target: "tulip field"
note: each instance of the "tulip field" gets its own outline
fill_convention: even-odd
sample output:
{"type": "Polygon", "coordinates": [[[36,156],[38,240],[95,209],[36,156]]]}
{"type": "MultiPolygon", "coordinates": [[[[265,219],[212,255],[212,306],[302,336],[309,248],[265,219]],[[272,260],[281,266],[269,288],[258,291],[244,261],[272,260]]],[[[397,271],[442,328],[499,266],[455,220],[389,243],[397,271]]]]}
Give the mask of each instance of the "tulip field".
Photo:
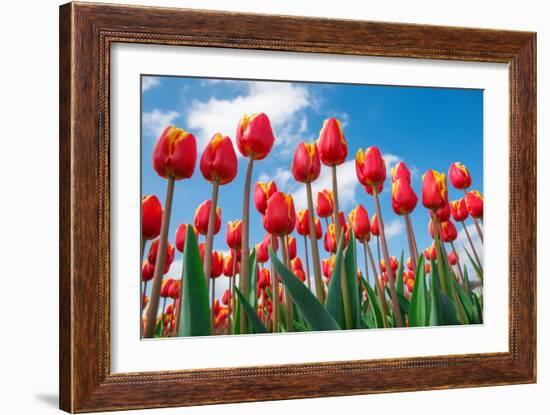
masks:
{"type": "Polygon", "coordinates": [[[418,172],[403,161],[388,161],[381,150],[386,144],[366,137],[354,155],[349,152],[345,123],[337,116],[330,116],[316,126],[317,134],[308,141],[287,142],[284,157],[274,154],[278,138],[269,112],[257,107],[257,112],[234,119],[234,131],[211,131],[210,140],[202,147],[193,129],[177,122],[167,123],[155,140],[150,153],[144,155],[141,169],[153,172],[157,193],[141,194],[141,338],[156,338],[188,336],[228,335],[479,324],[483,323],[483,196],[479,190],[483,177],[473,177],[464,162],[450,157],[444,171],[429,168],[418,172]],[[287,166],[278,172],[281,179],[265,180],[254,171],[272,158],[287,166]],[[342,177],[338,172],[351,162],[352,166],[347,180],[359,189],[352,202],[343,203],[342,177]],[[201,181],[201,203],[189,206],[192,190],[180,191],[178,185],[192,179],[201,181]],[[194,215],[188,222],[179,223],[173,219],[182,205],[194,215]],[[237,215],[227,218],[221,206],[229,197],[237,215]],[[397,224],[402,245],[389,241],[397,224]],[[177,276],[169,273],[175,261],[182,261],[177,276]],[[295,195],[303,193],[303,206],[295,208],[295,195]],[[413,213],[426,223],[423,227],[411,219],[413,213]],[[321,176],[326,178],[326,189],[317,187],[321,176]],[[295,192],[285,192],[291,182],[295,192]]]}

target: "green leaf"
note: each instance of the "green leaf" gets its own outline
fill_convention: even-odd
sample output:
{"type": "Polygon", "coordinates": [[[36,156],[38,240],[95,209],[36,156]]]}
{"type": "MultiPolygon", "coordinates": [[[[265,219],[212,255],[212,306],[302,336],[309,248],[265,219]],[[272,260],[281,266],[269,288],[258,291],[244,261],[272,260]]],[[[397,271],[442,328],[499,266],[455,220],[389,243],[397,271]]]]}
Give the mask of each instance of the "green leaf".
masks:
{"type": "Polygon", "coordinates": [[[457,292],[459,300],[461,304],[460,305],[467,316],[467,324],[471,323],[476,318],[475,311],[475,306],[469,296],[462,288],[455,279],[453,280],[454,290],[457,292]]]}
{"type": "Polygon", "coordinates": [[[442,294],[441,293],[439,283],[439,274],[437,268],[433,259],[430,259],[430,296],[431,300],[430,305],[429,326],[438,326],[443,325],[443,317],[440,298],[442,294]]]}
{"type": "Polygon", "coordinates": [[[252,331],[255,333],[267,333],[267,330],[259,318],[257,314],[250,304],[246,300],[244,296],[236,286],[235,290],[241,304],[251,324],[252,331]]]}
{"type": "Polygon", "coordinates": [[[470,284],[469,277],[466,265],[464,265],[463,274],[464,282],[465,288],[466,286],[467,291],[471,293],[471,289],[470,284]]]}
{"type": "Polygon", "coordinates": [[[257,261],[256,248],[254,248],[251,253],[249,259],[250,281],[250,286],[249,301],[254,310],[257,308],[257,295],[256,291],[257,283],[257,275],[258,271],[257,266],[257,261]]]}
{"type": "Polygon", "coordinates": [[[457,317],[457,309],[455,305],[445,293],[440,293],[440,301],[442,312],[443,325],[459,325],[461,324],[457,317]]]}
{"type": "MultiPolygon", "coordinates": [[[[424,257],[420,256],[417,265],[415,276],[415,282],[408,311],[409,311],[408,326],[411,327],[420,327],[427,326],[429,323],[430,314],[426,282],[424,262],[424,257]]],[[[432,279],[432,275],[430,275],[430,280],[432,279]]]]}
{"type": "MultiPolygon", "coordinates": [[[[162,337],[163,327],[164,327],[163,322],[163,318],[161,318],[157,323],[155,328],[154,337],[154,338],[158,338],[162,337]]],[[[165,315],[161,316],[164,317],[164,316],[165,315]]]]}
{"type": "Polygon", "coordinates": [[[326,296],[325,307],[328,312],[329,312],[340,327],[346,328],[343,301],[341,276],[342,278],[342,268],[343,246],[344,234],[342,233],[339,240],[334,263],[333,270],[326,296]]]}
{"type": "Polygon", "coordinates": [[[463,248],[465,251],[467,255],[474,270],[481,281],[482,283],[483,281],[483,272],[479,265],[478,264],[472,257],[469,252],[464,245],[463,248]]]}
{"type": "Polygon", "coordinates": [[[381,308],[377,297],[367,281],[363,278],[361,278],[361,282],[363,286],[367,292],[367,296],[374,314],[376,325],[376,327],[380,328],[384,328],[383,320],[382,315],[381,308]]]}
{"type": "Polygon", "coordinates": [[[481,299],[476,294],[472,293],[472,298],[476,308],[476,312],[479,317],[479,324],[482,324],[483,322],[483,308],[481,299]]]}
{"type": "Polygon", "coordinates": [[[183,286],[182,307],[178,332],[178,336],[203,336],[210,335],[210,308],[208,294],[208,290],[204,275],[203,266],[196,238],[191,226],[187,226],[186,245],[184,255],[184,277],[183,286]]]}
{"type": "Polygon", "coordinates": [[[233,319],[233,334],[241,334],[240,327],[240,302],[238,298],[236,298],[235,301],[235,311],[233,319]]]}
{"type": "Polygon", "coordinates": [[[397,272],[396,285],[396,292],[402,296],[403,298],[404,294],[404,290],[403,273],[403,268],[404,252],[402,249],[399,264],[397,272]]]}
{"type": "Polygon", "coordinates": [[[312,331],[340,330],[340,326],[311,292],[277,257],[273,250],[269,247],[269,256],[287,291],[306,321],[312,331]]]}
{"type": "Polygon", "coordinates": [[[353,230],[351,230],[347,249],[345,255],[344,261],[346,273],[346,277],[349,291],[349,302],[351,311],[352,323],[352,329],[356,329],[360,327],[360,293],[357,278],[356,241],[353,230]]]}

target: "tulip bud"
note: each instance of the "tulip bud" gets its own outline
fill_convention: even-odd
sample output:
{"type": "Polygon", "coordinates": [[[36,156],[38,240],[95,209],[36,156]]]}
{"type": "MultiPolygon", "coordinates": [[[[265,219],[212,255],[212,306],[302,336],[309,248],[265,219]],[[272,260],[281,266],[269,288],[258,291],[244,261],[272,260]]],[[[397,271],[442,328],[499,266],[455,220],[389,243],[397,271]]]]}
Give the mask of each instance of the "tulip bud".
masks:
{"type": "MultiPolygon", "coordinates": [[[[195,227],[200,234],[205,235],[207,234],[209,218],[211,206],[212,204],[211,200],[205,200],[195,211],[194,223],[195,227]]],[[[220,207],[216,207],[216,216],[214,228],[214,234],[218,233],[221,227],[221,211],[220,207]]]]}
{"type": "Polygon", "coordinates": [[[415,280],[413,279],[408,279],[406,283],[407,290],[410,294],[411,293],[413,292],[415,280]]]}
{"type": "Polygon", "coordinates": [[[267,208],[263,217],[263,225],[267,232],[273,235],[287,235],[293,231],[295,223],[295,210],[292,196],[281,192],[275,192],[269,199],[267,203],[267,208]]]}
{"type": "Polygon", "coordinates": [[[228,305],[229,303],[230,297],[229,290],[226,289],[223,293],[222,296],[222,302],[224,305],[228,305]]]}
{"type": "Polygon", "coordinates": [[[457,230],[453,223],[451,221],[441,222],[441,232],[442,240],[445,242],[449,243],[454,241],[457,237],[457,230]]]}
{"type": "Polygon", "coordinates": [[[432,210],[436,210],[443,207],[448,203],[446,179],[445,174],[433,170],[429,170],[422,176],[422,202],[425,207],[432,210]]]}
{"type": "Polygon", "coordinates": [[[242,233],[242,220],[236,220],[234,221],[228,221],[226,228],[226,241],[228,246],[233,249],[241,249],[242,233]]]}
{"type": "Polygon", "coordinates": [[[288,256],[289,260],[291,260],[295,258],[297,254],[297,247],[296,238],[292,236],[287,236],[287,240],[288,256]]]}
{"type": "Polygon", "coordinates": [[[257,256],[257,262],[261,264],[265,263],[269,260],[268,247],[268,246],[262,243],[260,243],[255,245],[257,256]]]}
{"type": "Polygon", "coordinates": [[[418,202],[418,198],[411,186],[409,182],[405,179],[398,179],[392,183],[392,197],[391,201],[394,212],[399,215],[406,215],[411,213],[415,208],[418,202]]]}
{"type": "Polygon", "coordinates": [[[317,199],[316,210],[319,217],[324,218],[329,217],[333,214],[334,208],[334,203],[333,196],[331,191],[325,189],[321,192],[317,192],[317,199]]]}
{"type": "Polygon", "coordinates": [[[321,129],[317,143],[320,159],[325,165],[332,166],[342,164],[346,159],[348,152],[346,141],[341,126],[340,121],[335,118],[330,118],[325,120],[321,129]]]}
{"type": "Polygon", "coordinates": [[[254,186],[254,203],[256,208],[260,214],[264,215],[267,207],[267,202],[272,195],[277,191],[277,187],[275,182],[271,181],[266,183],[262,182],[256,182],[254,186]]]}
{"type": "Polygon", "coordinates": [[[174,282],[174,279],[170,278],[163,280],[161,286],[160,296],[164,298],[167,298],[169,295],[169,291],[171,286],[174,282]]]}
{"type": "Polygon", "coordinates": [[[315,229],[316,239],[318,240],[322,238],[323,232],[320,220],[318,219],[320,218],[315,218],[314,224],[315,222],[315,229]]]}
{"type": "Polygon", "coordinates": [[[368,148],[363,152],[360,148],[356,155],[356,173],[359,181],[362,185],[371,187],[378,186],[384,182],[386,177],[386,165],[384,160],[381,155],[380,150],[376,147],[372,146],[368,148]]]}
{"type": "MultiPolygon", "coordinates": [[[[173,280],[173,282],[170,287],[168,291],[168,296],[173,299],[178,299],[180,296],[180,292],[181,282],[178,278],[178,280],[173,280]]],[[[171,310],[170,312],[166,311],[166,314],[171,314],[171,310]]]]}
{"type": "Polygon", "coordinates": [[[452,214],[454,220],[458,222],[462,222],[462,221],[466,220],[469,215],[468,209],[466,203],[465,198],[461,198],[450,203],[451,214],[452,214]]]}
{"type": "Polygon", "coordinates": [[[269,118],[265,113],[258,113],[248,116],[244,114],[239,123],[237,129],[236,137],[238,149],[244,157],[249,157],[255,160],[262,160],[268,155],[274,143],[274,137],[269,118]]]}
{"type": "Polygon", "coordinates": [[[349,217],[349,221],[353,229],[356,239],[364,243],[369,241],[370,237],[370,224],[368,216],[368,211],[360,204],[350,212],[349,217]]]}
{"type": "Polygon", "coordinates": [[[211,278],[218,278],[222,274],[224,266],[224,258],[223,253],[216,251],[213,251],[212,254],[211,278]]]}
{"type": "Polygon", "coordinates": [[[320,161],[318,151],[315,143],[302,143],[297,146],[291,168],[294,177],[296,181],[304,183],[309,183],[317,179],[320,173],[320,161]]]}
{"type": "Polygon", "coordinates": [[[429,262],[430,258],[437,261],[437,251],[435,245],[435,243],[432,243],[432,245],[424,250],[424,255],[427,261],[428,260],[429,262]]]}
{"type": "Polygon", "coordinates": [[[232,181],[237,176],[237,157],[230,138],[226,136],[224,138],[220,133],[216,133],[208,143],[202,155],[200,162],[200,169],[203,176],[206,180],[212,183],[216,183],[223,185],[232,181]]]}
{"type": "MultiPolygon", "coordinates": [[[[447,203],[442,207],[436,210],[437,221],[441,223],[449,220],[451,214],[450,207],[449,203],[447,203]]],[[[432,216],[432,211],[430,211],[430,216],[432,216]]]]}
{"type": "Polygon", "coordinates": [[[303,209],[296,211],[296,223],[295,227],[298,234],[302,236],[309,236],[309,215],[308,210],[304,209],[303,209]]]}
{"type": "Polygon", "coordinates": [[[427,262],[425,264],[425,273],[428,274],[430,273],[430,264],[431,263],[427,262]]]}
{"type": "Polygon", "coordinates": [[[328,283],[329,282],[332,275],[335,260],[335,256],[334,255],[327,259],[323,259],[322,262],[322,272],[328,283]]]}
{"type": "Polygon", "coordinates": [[[466,193],[466,203],[469,213],[474,219],[483,218],[483,198],[481,194],[476,190],[466,193]]]}
{"type": "Polygon", "coordinates": [[[380,236],[380,232],[378,218],[377,214],[374,214],[371,219],[370,230],[373,236],[380,236]]]}
{"type": "Polygon", "coordinates": [[[175,240],[176,249],[180,252],[184,252],[186,237],[187,231],[187,227],[190,226],[194,232],[197,239],[198,235],[198,232],[196,228],[192,225],[184,224],[180,224],[176,231],[175,240]]]}
{"type": "Polygon", "coordinates": [[[261,268],[259,274],[258,285],[260,289],[264,289],[271,286],[271,278],[269,269],[265,268],[261,268]]]}
{"type": "MultiPolygon", "coordinates": [[[[392,270],[395,274],[395,272],[398,268],[399,264],[398,261],[395,256],[390,256],[390,266],[392,270]]],[[[386,272],[386,268],[385,261],[386,260],[382,259],[380,261],[380,268],[382,272],[386,272]]]]}
{"type": "Polygon", "coordinates": [[[166,178],[172,177],[177,180],[191,177],[194,171],[197,155],[196,140],[193,135],[183,130],[170,125],[163,132],[155,144],[152,157],[153,167],[159,176],[166,178]]]}
{"type": "Polygon", "coordinates": [[[224,256],[223,273],[224,276],[228,277],[232,277],[235,271],[235,273],[239,273],[240,269],[240,263],[238,259],[236,259],[235,252],[232,250],[230,254],[224,256]],[[235,266],[235,260],[237,260],[236,269],[235,266]]]}
{"type": "Polygon", "coordinates": [[[298,270],[294,270],[293,272],[297,278],[304,282],[306,281],[306,276],[304,271],[300,269],[296,269],[298,270]]]}
{"type": "Polygon", "coordinates": [[[452,265],[456,265],[457,263],[457,257],[455,253],[455,251],[451,251],[451,252],[448,256],[448,260],[451,266],[452,265]]]}
{"type": "Polygon", "coordinates": [[[453,186],[458,189],[465,189],[471,186],[471,177],[467,169],[463,164],[459,162],[454,162],[450,167],[448,172],[450,181],[453,186]]]}
{"type": "MultiPolygon", "coordinates": [[[[325,235],[324,243],[324,247],[327,252],[334,253],[337,251],[338,242],[336,236],[335,227],[333,223],[329,225],[329,226],[325,235]]],[[[350,228],[346,225],[342,230],[344,234],[344,248],[346,248],[349,241],[350,232],[350,228]]]]}
{"type": "MultiPolygon", "coordinates": [[[[173,247],[168,241],[167,243],[165,261],[164,273],[167,273],[174,259],[175,253],[174,245],[173,247]]],[[[148,257],[148,262],[155,266],[157,257],[159,244],[159,239],[155,239],[152,243],[149,250],[148,257]]]]}
{"type": "Polygon", "coordinates": [[[400,179],[404,179],[402,180],[406,181],[410,186],[411,182],[411,174],[407,167],[405,163],[400,161],[395,166],[391,168],[392,180],[392,184],[400,179]]]}
{"type": "Polygon", "coordinates": [[[408,270],[413,271],[414,271],[412,264],[411,257],[408,257],[406,261],[406,265],[408,269],[408,270]]]}
{"type": "Polygon", "coordinates": [[[300,257],[294,257],[290,262],[290,266],[291,270],[303,270],[303,265],[300,257]]]}
{"type": "Polygon", "coordinates": [[[154,194],[149,196],[144,196],[142,199],[142,239],[147,240],[153,239],[159,236],[161,228],[163,212],[162,206],[158,198],[154,194]]]}
{"type": "Polygon", "coordinates": [[[153,278],[154,274],[154,265],[148,262],[149,261],[144,261],[142,268],[141,277],[142,281],[149,281],[153,278]]]}

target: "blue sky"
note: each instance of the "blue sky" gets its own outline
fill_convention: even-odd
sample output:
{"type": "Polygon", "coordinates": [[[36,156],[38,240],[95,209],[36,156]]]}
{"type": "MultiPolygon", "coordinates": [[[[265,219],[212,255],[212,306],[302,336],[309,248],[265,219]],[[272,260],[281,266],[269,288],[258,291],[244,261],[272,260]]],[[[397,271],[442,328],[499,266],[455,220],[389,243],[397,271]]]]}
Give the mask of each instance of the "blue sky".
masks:
{"type": "MultiPolygon", "coordinates": [[[[340,205],[347,213],[360,202],[371,214],[375,213],[373,200],[357,182],[354,161],[357,149],[375,145],[382,151],[389,169],[398,161],[404,161],[412,172],[412,185],[421,199],[421,176],[428,168],[446,172],[452,162],[459,161],[467,166],[473,178],[473,187],[483,193],[483,90],[475,90],[392,86],[227,80],[197,78],[142,76],[142,195],[156,194],[164,204],[166,181],[155,174],[150,163],[153,145],[165,126],[171,124],[193,133],[197,138],[199,151],[198,158],[209,139],[218,131],[234,139],[238,120],[244,113],[265,112],[271,119],[276,141],[273,150],[266,159],[254,164],[253,180],[275,180],[280,190],[293,193],[297,209],[305,206],[305,190],[303,185],[294,181],[290,172],[290,165],[295,147],[299,142],[316,140],[324,118],[335,117],[341,120],[349,149],[348,159],[338,170],[340,205]]],[[[196,207],[211,196],[211,185],[202,178],[197,164],[195,175],[190,179],[176,183],[169,237],[173,244],[175,231],[180,223],[192,223],[196,207]]],[[[219,204],[222,210],[222,227],[214,242],[214,250],[228,251],[225,241],[225,222],[241,217],[246,159],[239,156],[239,172],[233,183],[220,187],[219,204]]],[[[385,222],[390,254],[399,257],[402,248],[408,256],[403,218],[395,215],[391,207],[390,174],[381,197],[382,212],[385,222]]],[[[427,228],[428,214],[420,202],[411,216],[419,250],[432,244],[427,228]]],[[[251,204],[251,246],[262,239],[265,233],[259,215],[251,204]]],[[[323,166],[321,176],[314,184],[314,192],[330,186],[329,169],[323,166]]],[[[179,276],[181,254],[176,253],[176,261],[168,275],[179,276]]],[[[449,184],[449,200],[455,200],[463,195],[449,184]]],[[[303,242],[298,235],[298,255],[303,256],[303,242]]],[[[220,291],[226,285],[226,278],[219,278],[220,291]]],[[[458,246],[465,242],[462,231],[459,235],[458,246]]],[[[359,265],[364,262],[359,252],[359,265]]]]}

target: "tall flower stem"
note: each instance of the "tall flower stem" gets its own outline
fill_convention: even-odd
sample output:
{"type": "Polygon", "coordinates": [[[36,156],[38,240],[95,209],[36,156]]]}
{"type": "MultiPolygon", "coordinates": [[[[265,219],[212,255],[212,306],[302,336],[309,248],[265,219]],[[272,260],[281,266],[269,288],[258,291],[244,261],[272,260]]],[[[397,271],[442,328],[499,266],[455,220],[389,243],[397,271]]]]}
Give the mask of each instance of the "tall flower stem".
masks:
{"type": "Polygon", "coordinates": [[[368,255],[374,277],[375,286],[377,289],[381,310],[384,328],[388,327],[386,307],[386,302],[384,292],[382,289],[379,278],[377,276],[376,268],[372,254],[368,242],[365,241],[364,246],[365,263],[368,255]]]}
{"type": "Polygon", "coordinates": [[[227,334],[231,334],[232,319],[234,319],[235,307],[235,303],[234,298],[235,296],[236,274],[238,258],[238,253],[236,249],[233,249],[234,257],[232,273],[229,285],[229,294],[230,292],[228,304],[230,308],[228,315],[228,327],[227,334]]]}
{"type": "MultiPolygon", "coordinates": [[[[179,329],[179,323],[181,315],[181,303],[183,296],[184,277],[185,267],[185,262],[183,258],[182,259],[182,268],[180,280],[179,302],[179,306],[177,311],[175,315],[175,319],[176,333],[176,335],[179,329]]],[[[186,242],[185,242],[183,247],[183,251],[182,256],[184,257],[186,246],[186,242]]]]}
{"type": "Polygon", "coordinates": [[[414,245],[414,241],[411,232],[410,224],[408,220],[408,215],[405,215],[404,218],[406,227],[407,237],[412,268],[412,269],[416,269],[417,258],[416,251],[414,245]]]}
{"type": "Polygon", "coordinates": [[[212,192],[211,205],[209,214],[209,218],[206,237],[206,243],[204,255],[204,272],[207,285],[208,289],[210,287],[212,260],[212,251],[216,218],[216,214],[218,195],[219,184],[215,181],[212,186],[212,192]]]}
{"type": "MultiPolygon", "coordinates": [[[[484,242],[483,237],[483,233],[479,224],[478,220],[472,216],[472,219],[473,221],[479,236],[482,243],[484,242]]],[[[463,189],[465,196],[467,196],[467,192],[466,189],[463,189]]]]}
{"type": "Polygon", "coordinates": [[[309,257],[307,243],[307,238],[304,234],[303,238],[304,242],[305,259],[306,263],[306,271],[307,285],[309,290],[311,290],[311,280],[309,264],[309,257]]]}
{"type": "MultiPolygon", "coordinates": [[[[254,158],[250,158],[248,164],[246,174],[243,204],[242,232],[241,253],[241,266],[239,287],[245,298],[248,298],[249,292],[249,229],[250,201],[250,193],[254,158]]],[[[243,333],[247,333],[247,321],[246,312],[241,304],[240,321],[240,331],[243,333]]]]}
{"type": "Polygon", "coordinates": [[[403,321],[398,301],[395,285],[394,273],[390,263],[390,258],[385,235],[384,223],[381,214],[381,210],[379,200],[379,196],[377,190],[377,186],[372,186],[378,220],[379,222],[381,244],[387,271],[389,286],[393,309],[395,316],[396,327],[403,327],[403,321]]]}
{"type": "Polygon", "coordinates": [[[405,217],[406,226],[408,230],[408,233],[410,238],[411,248],[412,248],[414,253],[411,253],[411,257],[414,256],[414,262],[413,260],[414,268],[412,269],[416,269],[416,264],[418,260],[419,255],[416,241],[413,228],[411,218],[410,220],[410,215],[406,214],[405,217]]]}
{"type": "MultiPolygon", "coordinates": [[[[340,220],[339,199],[338,193],[337,176],[336,165],[331,165],[332,180],[332,184],[334,203],[333,222],[335,226],[336,241],[340,241],[340,236],[342,232],[340,220]]],[[[344,304],[344,314],[347,328],[352,328],[352,320],[350,300],[350,292],[344,264],[342,260],[340,272],[342,276],[341,281],[343,302],[344,304]]]]}
{"type": "MultiPolygon", "coordinates": [[[[277,333],[279,326],[279,291],[278,274],[276,274],[275,268],[273,263],[270,259],[271,274],[272,282],[272,292],[273,314],[273,333],[277,333]]],[[[274,251],[276,244],[276,237],[273,235],[271,235],[271,246],[274,251]]]]}
{"type": "Polygon", "coordinates": [[[464,221],[461,221],[463,227],[465,232],[477,264],[480,269],[483,270],[483,267],[481,262],[479,258],[471,237],[466,225],[465,225],[464,221]]]}
{"type": "Polygon", "coordinates": [[[159,303],[159,299],[165,262],[169,225],[171,212],[175,181],[174,177],[168,177],[167,188],[165,202],[165,207],[163,212],[158,251],[155,266],[150,300],[147,315],[147,319],[144,334],[144,338],[152,338],[154,334],[156,322],[156,316],[159,303]]]}
{"type": "MultiPolygon", "coordinates": [[[[292,302],[285,288],[283,291],[283,297],[285,309],[286,319],[286,332],[293,332],[293,309],[292,302]]],[[[287,236],[280,236],[280,242],[282,249],[283,262],[288,269],[289,267],[289,258],[288,251],[287,236]]]]}
{"type": "Polygon", "coordinates": [[[365,274],[365,278],[368,283],[369,281],[368,260],[367,253],[367,249],[365,245],[369,242],[367,240],[363,240],[365,241],[362,241],[363,245],[364,260],[365,274]]]}
{"type": "Polygon", "coordinates": [[[311,185],[311,183],[306,183],[308,210],[309,232],[312,255],[313,268],[316,294],[317,298],[323,305],[325,301],[325,297],[321,271],[318,243],[315,230],[313,199],[311,185]]]}
{"type": "Polygon", "coordinates": [[[451,241],[450,243],[452,251],[453,251],[457,261],[457,264],[462,287],[465,289],[466,289],[464,277],[462,269],[460,260],[458,254],[456,250],[453,242],[451,241]]]}

